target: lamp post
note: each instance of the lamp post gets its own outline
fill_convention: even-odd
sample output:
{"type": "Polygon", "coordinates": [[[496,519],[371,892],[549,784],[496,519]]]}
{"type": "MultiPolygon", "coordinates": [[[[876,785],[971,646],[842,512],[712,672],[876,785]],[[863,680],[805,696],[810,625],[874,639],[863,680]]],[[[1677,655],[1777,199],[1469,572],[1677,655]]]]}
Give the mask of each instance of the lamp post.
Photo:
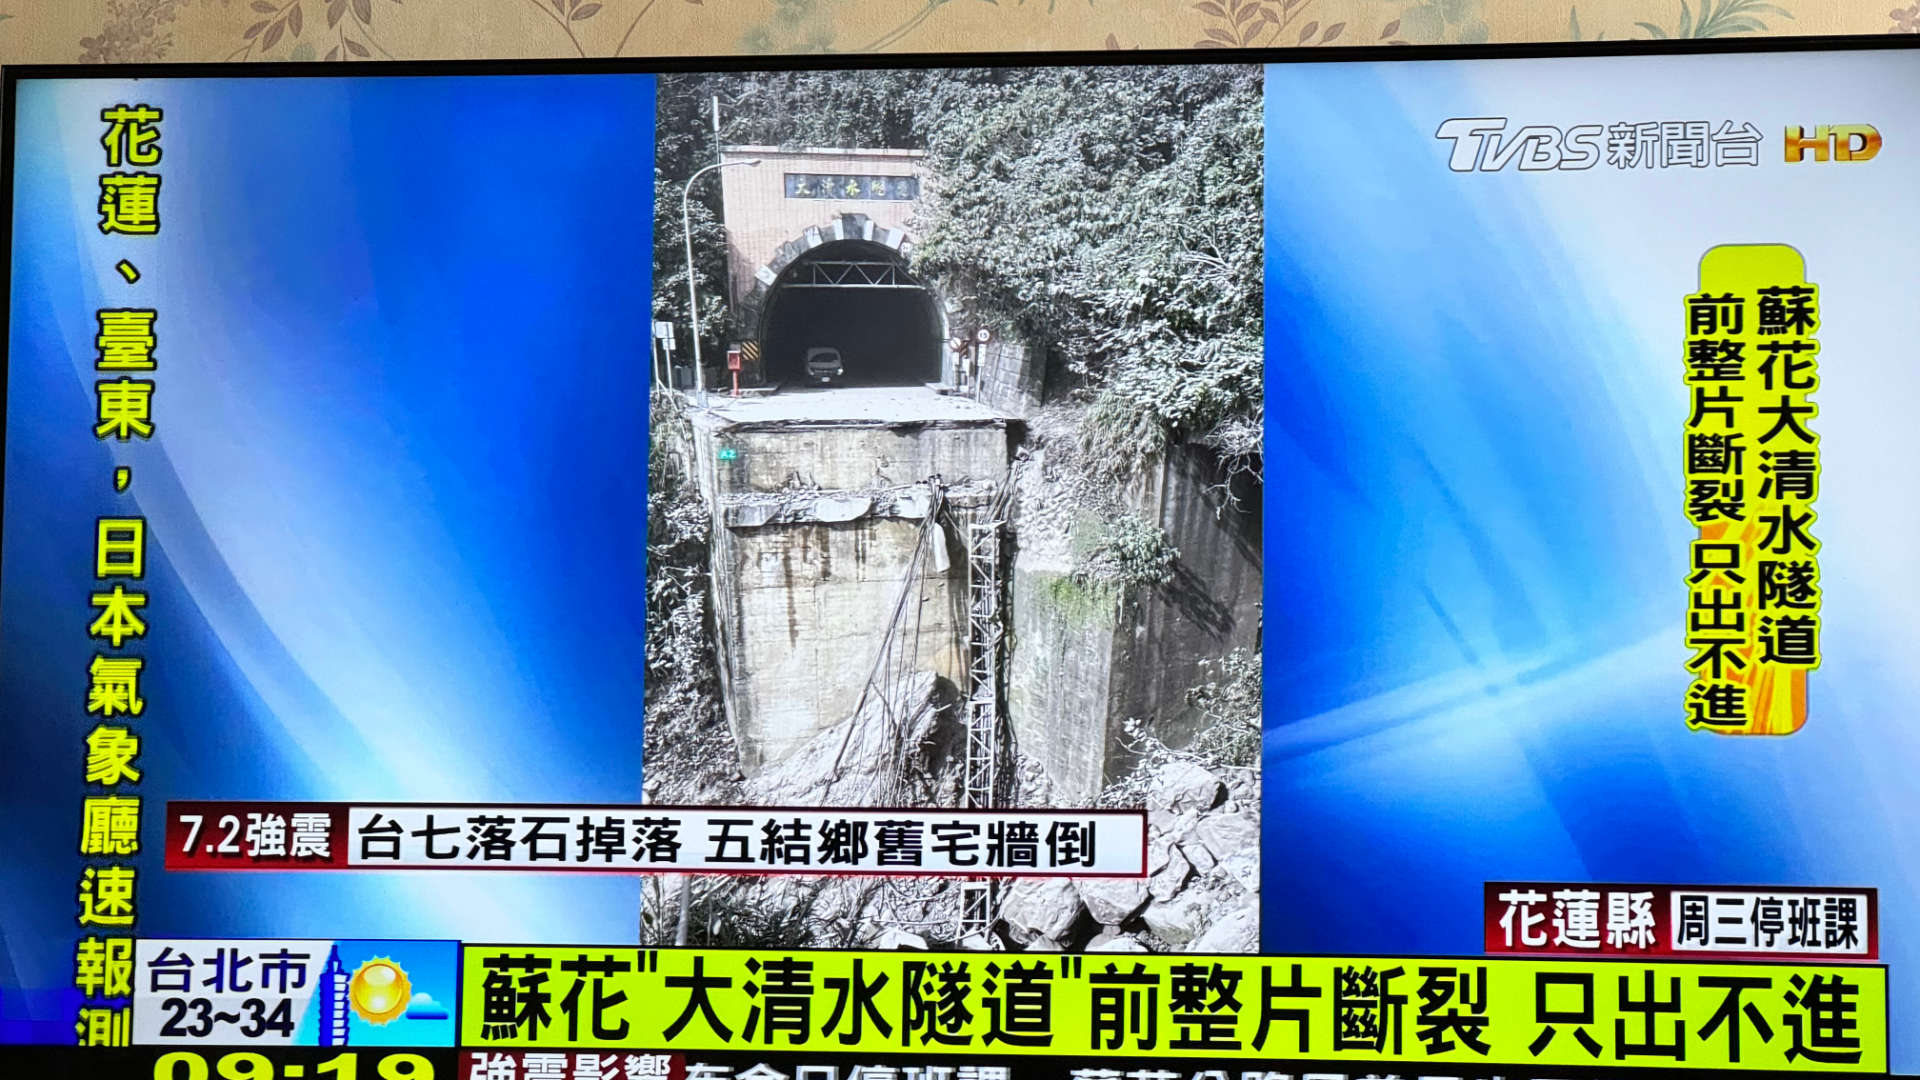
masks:
{"type": "Polygon", "coordinates": [[[690,196],[693,185],[704,174],[722,168],[736,166],[754,167],[760,164],[760,158],[733,162],[719,162],[703,167],[690,176],[683,189],[682,206],[683,231],[688,279],[690,325],[692,330],[693,362],[698,400],[703,408],[706,404],[706,392],[702,362],[694,261],[690,227],[690,196]]]}

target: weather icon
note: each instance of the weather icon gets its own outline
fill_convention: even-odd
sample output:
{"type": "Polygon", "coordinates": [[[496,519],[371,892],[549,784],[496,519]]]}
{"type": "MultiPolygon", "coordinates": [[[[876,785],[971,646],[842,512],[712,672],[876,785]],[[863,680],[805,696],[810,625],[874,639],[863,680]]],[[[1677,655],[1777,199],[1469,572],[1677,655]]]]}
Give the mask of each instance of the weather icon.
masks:
{"type": "Polygon", "coordinates": [[[391,959],[377,957],[363,963],[352,976],[348,988],[348,1000],[355,1014],[368,1023],[381,1027],[407,1013],[412,995],[411,984],[405,971],[391,959]]]}

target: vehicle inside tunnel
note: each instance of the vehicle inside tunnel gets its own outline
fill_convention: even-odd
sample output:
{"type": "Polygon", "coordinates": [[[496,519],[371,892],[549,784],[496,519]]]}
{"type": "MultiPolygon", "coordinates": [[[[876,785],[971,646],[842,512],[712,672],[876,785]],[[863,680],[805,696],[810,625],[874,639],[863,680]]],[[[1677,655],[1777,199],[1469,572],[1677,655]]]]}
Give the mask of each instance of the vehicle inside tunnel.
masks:
{"type": "Polygon", "coordinates": [[[910,276],[899,254],[888,247],[863,241],[837,241],[820,246],[790,264],[768,292],[760,339],[767,379],[789,386],[915,386],[941,380],[942,330],[934,295],[925,285],[910,276]]]}

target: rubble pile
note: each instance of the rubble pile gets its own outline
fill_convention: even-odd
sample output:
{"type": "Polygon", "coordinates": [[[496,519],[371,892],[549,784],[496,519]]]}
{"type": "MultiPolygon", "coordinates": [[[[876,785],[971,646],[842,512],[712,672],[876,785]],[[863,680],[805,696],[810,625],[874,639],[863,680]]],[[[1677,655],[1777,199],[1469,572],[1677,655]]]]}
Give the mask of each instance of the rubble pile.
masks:
{"type": "MultiPolygon", "coordinates": [[[[901,881],[853,877],[801,878],[771,876],[728,881],[723,906],[746,916],[742,931],[773,913],[805,913],[802,926],[789,927],[803,939],[773,942],[694,941],[694,945],[765,944],[849,948],[985,948],[1042,952],[1249,953],[1258,951],[1260,816],[1258,774],[1253,768],[1204,768],[1176,759],[1156,767],[1147,793],[1149,877],[1142,879],[1026,879],[1003,885],[995,940],[954,943],[957,882],[917,879],[901,881]]],[[[906,680],[889,703],[873,697],[859,713],[813,737],[801,751],[745,784],[749,804],[783,806],[957,805],[960,733],[952,688],[925,673],[906,680]]],[[[1022,759],[1017,799],[1024,805],[1047,805],[1045,771],[1022,759]]]]}
{"type": "Polygon", "coordinates": [[[1249,953],[1258,951],[1258,917],[1260,809],[1257,773],[1250,769],[1223,769],[1224,777],[1192,763],[1175,760],[1160,767],[1148,794],[1148,879],[1025,880],[1013,883],[1002,894],[1000,911],[1011,947],[1032,951],[1249,953]]]}
{"type": "Polygon", "coordinates": [[[963,737],[952,711],[956,699],[951,687],[926,671],[905,678],[888,701],[876,691],[855,715],[811,737],[800,750],[746,783],[747,804],[761,806],[850,807],[953,805],[961,786],[959,751],[963,737]]]}
{"type": "MultiPolygon", "coordinates": [[[[955,718],[953,689],[930,673],[921,671],[901,681],[890,695],[873,694],[855,715],[811,737],[799,751],[745,783],[746,805],[825,807],[918,806],[956,805],[961,787],[960,740],[964,737],[955,718]]],[[[958,894],[955,882],[854,877],[798,877],[764,876],[702,883],[701,887],[724,890],[723,913],[711,934],[696,930],[692,944],[716,946],[773,944],[792,947],[926,948],[952,937],[958,894]],[[755,928],[779,921],[790,939],[777,941],[753,940],[755,928]],[[803,912],[804,918],[781,920],[776,916],[803,912]]]]}

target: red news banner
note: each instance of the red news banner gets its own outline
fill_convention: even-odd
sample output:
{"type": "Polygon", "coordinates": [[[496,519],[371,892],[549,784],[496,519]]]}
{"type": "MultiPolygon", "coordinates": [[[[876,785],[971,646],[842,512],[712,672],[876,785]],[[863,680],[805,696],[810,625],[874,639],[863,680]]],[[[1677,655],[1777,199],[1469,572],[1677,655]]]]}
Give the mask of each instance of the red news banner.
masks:
{"type": "Polygon", "coordinates": [[[1511,882],[1489,882],[1484,885],[1485,951],[1491,954],[1605,955],[1678,958],[1876,960],[1879,942],[1877,890],[1866,888],[1837,888],[1511,882]]]}
{"type": "Polygon", "coordinates": [[[611,806],[564,805],[170,802],[167,808],[165,867],[169,870],[507,870],[546,872],[768,874],[838,874],[983,877],[1145,877],[1147,819],[1143,811],[611,806]]]}

